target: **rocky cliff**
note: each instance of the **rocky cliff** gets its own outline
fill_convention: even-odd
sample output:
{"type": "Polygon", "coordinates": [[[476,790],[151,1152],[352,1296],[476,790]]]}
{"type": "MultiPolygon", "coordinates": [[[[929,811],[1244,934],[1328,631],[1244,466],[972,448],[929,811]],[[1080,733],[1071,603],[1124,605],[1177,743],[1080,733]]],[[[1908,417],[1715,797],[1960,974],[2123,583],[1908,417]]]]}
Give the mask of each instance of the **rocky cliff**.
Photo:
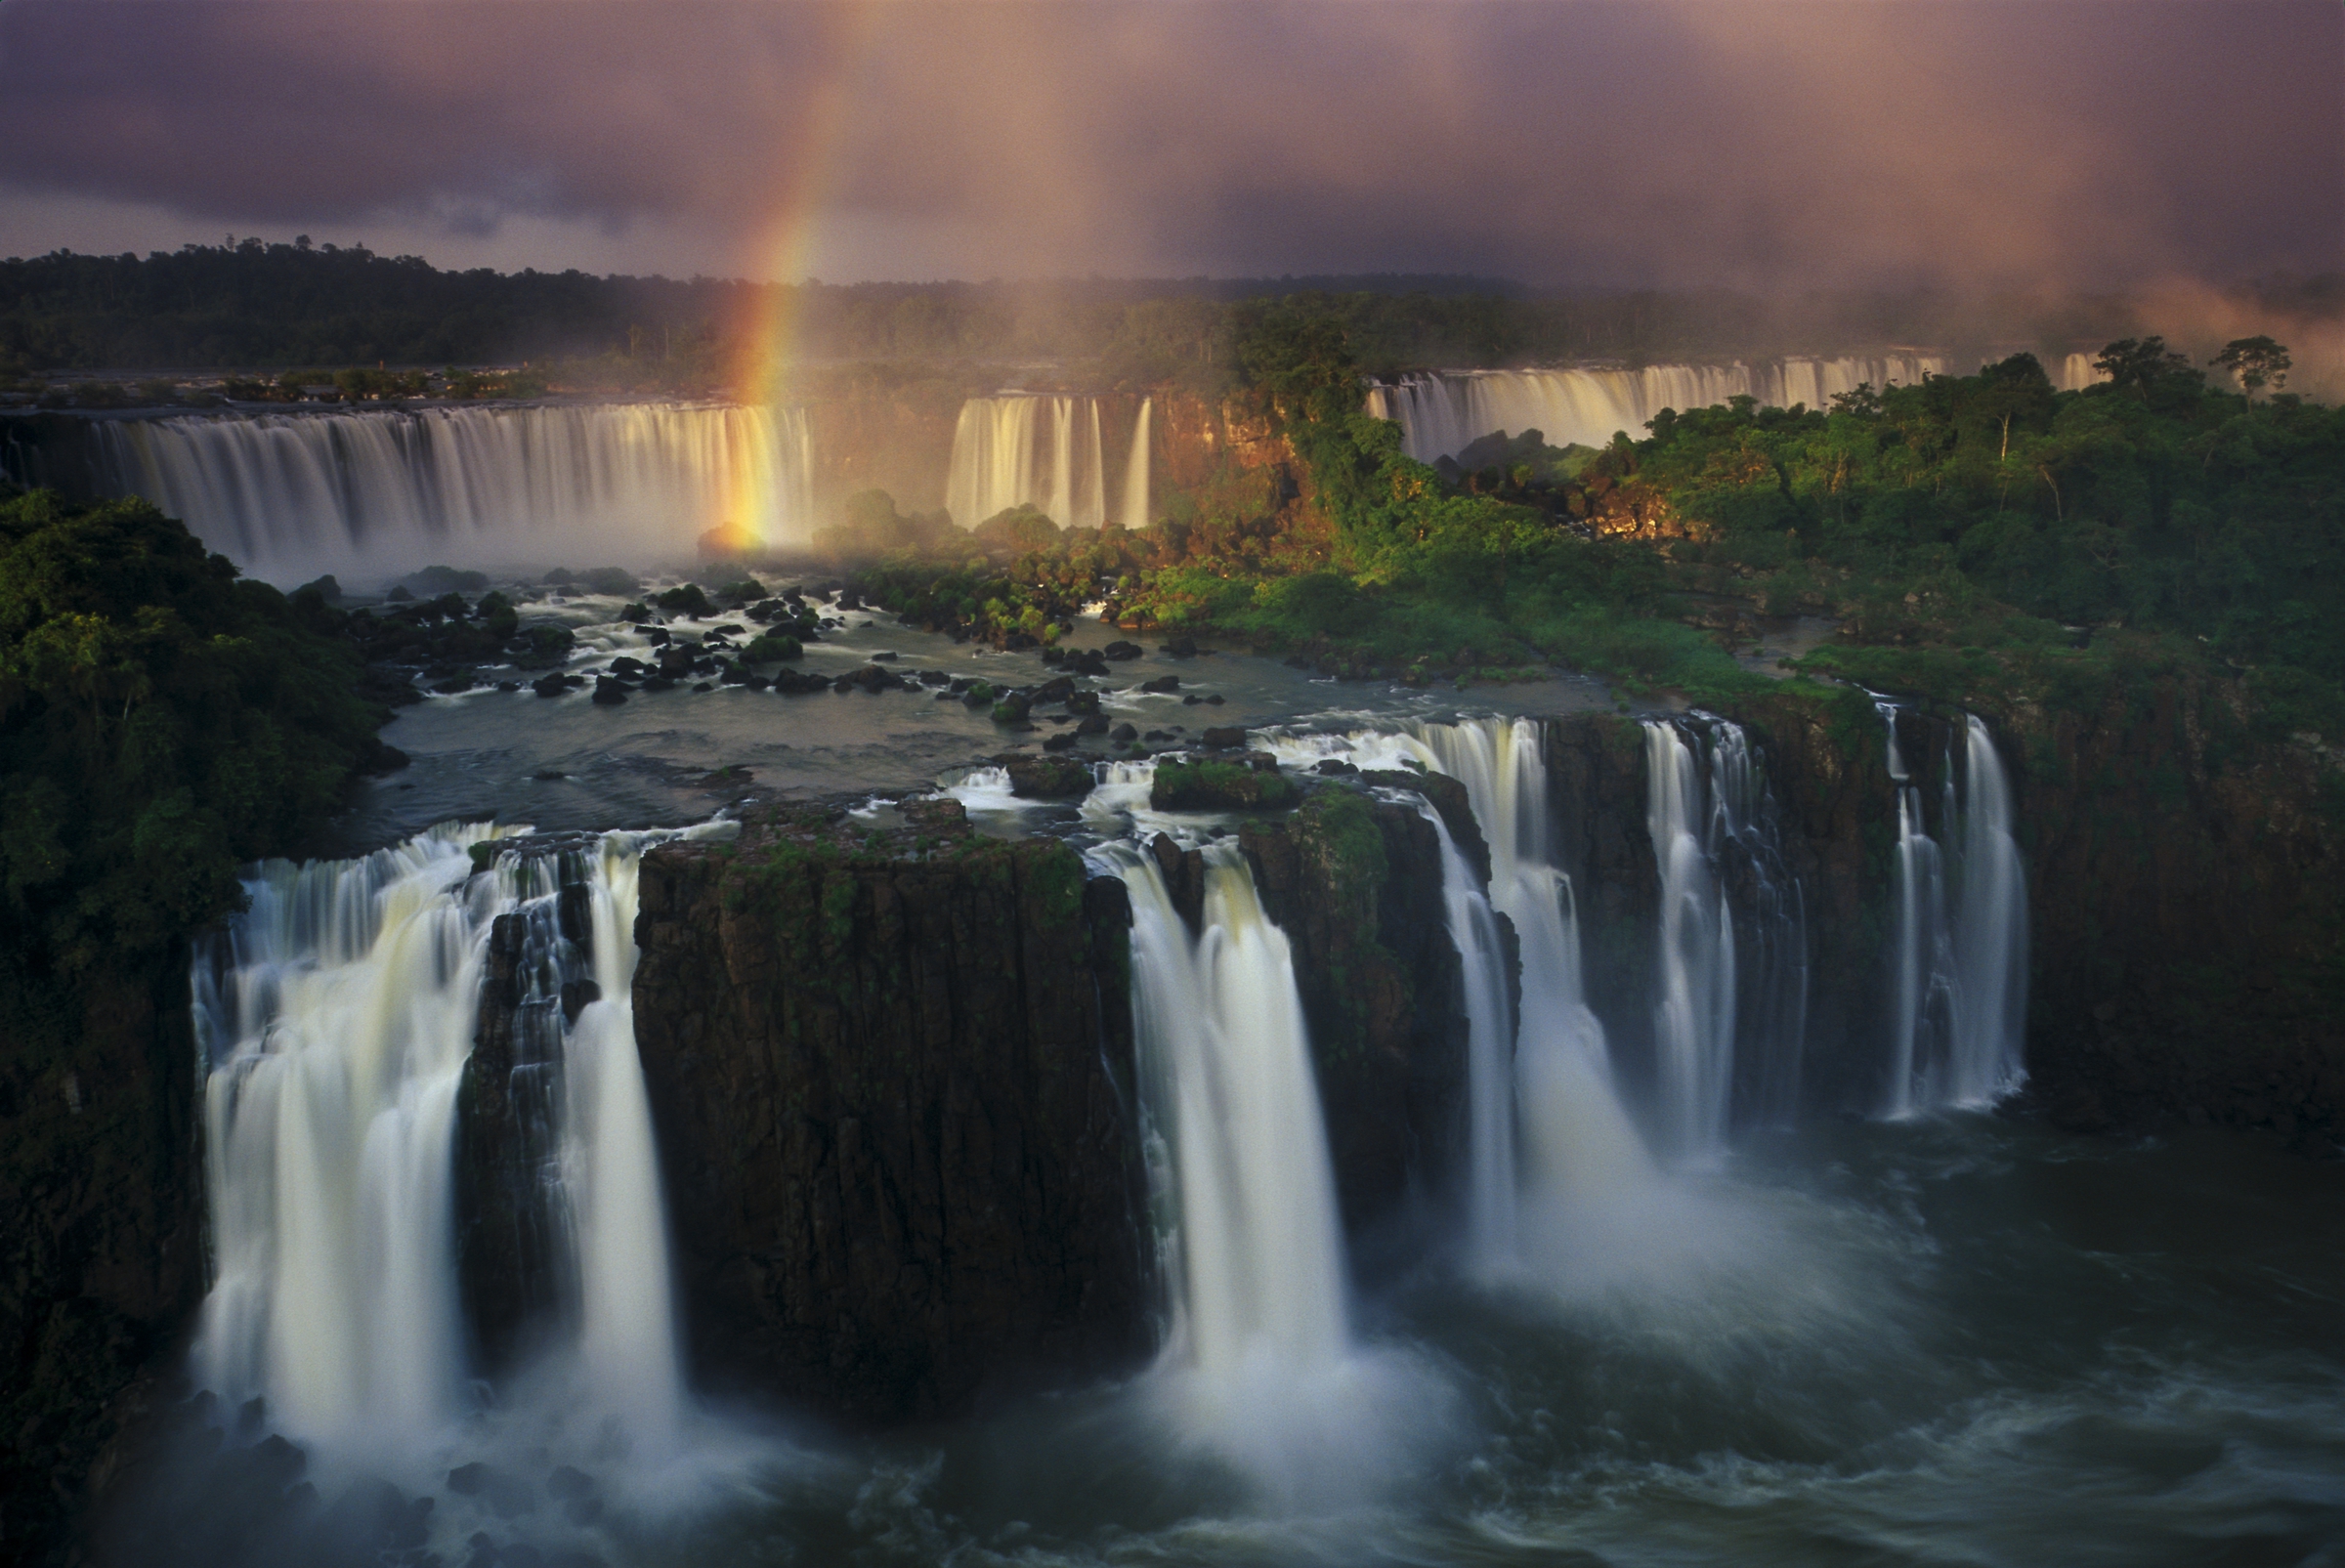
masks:
{"type": "Polygon", "coordinates": [[[1090,1374],[1130,1363],[1150,1346],[1151,1264],[1143,1240],[1127,990],[1129,908],[1121,881],[1087,881],[1076,852],[1054,839],[1006,843],[973,836],[952,801],[917,806],[903,827],[868,830],[837,808],[776,810],[751,818],[738,843],[661,846],[642,863],[633,1009],[661,1149],[693,1365],[704,1385],[785,1397],[867,1420],[922,1417],[965,1406],[991,1388],[1090,1374]]]}
{"type": "MultiPolygon", "coordinates": [[[[1392,1214],[1407,1196],[1439,1188],[1455,1173],[1463,1150],[1468,1032],[1460,957],[1447,930],[1439,835],[1419,810],[1341,785],[1318,787],[1293,814],[1246,824],[1240,833],[1265,911],[1285,931],[1294,953],[1297,984],[1309,1029],[1342,1208],[1348,1228],[1358,1232],[1392,1214]]],[[[1484,855],[1476,834],[1467,851],[1484,855]]]]}

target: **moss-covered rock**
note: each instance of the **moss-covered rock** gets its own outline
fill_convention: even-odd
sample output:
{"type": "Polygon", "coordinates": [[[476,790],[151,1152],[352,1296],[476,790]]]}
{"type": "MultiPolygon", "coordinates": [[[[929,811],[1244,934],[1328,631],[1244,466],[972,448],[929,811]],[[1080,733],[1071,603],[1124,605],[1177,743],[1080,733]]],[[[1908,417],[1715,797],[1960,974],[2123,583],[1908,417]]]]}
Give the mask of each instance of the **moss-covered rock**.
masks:
{"type": "Polygon", "coordinates": [[[738,843],[663,845],[642,863],[636,1029],[665,1173],[692,1360],[704,1380],[875,1420],[963,1409],[983,1388],[1086,1377],[1131,1364],[1149,1345],[1142,1190],[1130,1096],[1128,908],[1120,880],[1087,878],[1080,855],[1056,839],[1005,842],[973,835],[956,802],[905,802],[906,826],[873,831],[835,807],[774,808],[749,819],[738,843]]]}
{"type": "Polygon", "coordinates": [[[1267,753],[1254,753],[1245,761],[1188,757],[1166,757],[1157,763],[1149,798],[1154,809],[1217,811],[1281,810],[1294,806],[1302,797],[1297,784],[1281,773],[1267,753]]]}

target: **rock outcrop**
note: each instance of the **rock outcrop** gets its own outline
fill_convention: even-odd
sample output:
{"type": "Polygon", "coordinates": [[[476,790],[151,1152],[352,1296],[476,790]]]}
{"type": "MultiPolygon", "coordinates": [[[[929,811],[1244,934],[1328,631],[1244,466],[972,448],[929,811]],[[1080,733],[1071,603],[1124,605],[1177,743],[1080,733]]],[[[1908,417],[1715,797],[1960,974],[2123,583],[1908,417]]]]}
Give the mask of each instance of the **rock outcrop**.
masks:
{"type": "Polygon", "coordinates": [[[974,836],[953,801],[908,803],[909,827],[870,833],[835,808],[770,809],[749,819],[738,842],[666,844],[642,862],[633,1011],[661,1150],[693,1365],[704,1385],[803,1401],[854,1420],[888,1420],[949,1413],[996,1388],[1093,1375],[1131,1363],[1150,1345],[1151,1272],[1130,1087],[1128,905],[1120,880],[1088,880],[1077,852],[1058,840],[997,841],[974,836]]]}
{"type": "Polygon", "coordinates": [[[1298,809],[1280,820],[1246,823],[1240,833],[1265,911],[1286,934],[1294,953],[1297,985],[1309,1028],[1340,1200],[1346,1227],[1358,1232],[1391,1215],[1411,1192],[1438,1187],[1455,1171],[1463,1148],[1468,1034],[1461,961],[1447,931],[1439,837],[1420,811],[1337,784],[1314,789],[1298,809]]]}

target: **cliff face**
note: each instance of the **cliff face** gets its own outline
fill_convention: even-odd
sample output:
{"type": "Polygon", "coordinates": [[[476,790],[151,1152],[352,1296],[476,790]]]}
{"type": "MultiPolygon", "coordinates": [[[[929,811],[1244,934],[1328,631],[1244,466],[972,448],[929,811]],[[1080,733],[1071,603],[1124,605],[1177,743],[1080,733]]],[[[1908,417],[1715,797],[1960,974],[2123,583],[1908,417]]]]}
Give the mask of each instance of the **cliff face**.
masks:
{"type": "Polygon", "coordinates": [[[14,974],[0,975],[0,1557],[24,1563],[64,1558],[79,1509],[107,1483],[92,1465],[147,1404],[143,1375],[161,1370],[203,1290],[202,1194],[186,949],[81,981],[28,984],[14,974]]]}
{"type": "Polygon", "coordinates": [[[1088,1375],[1130,1362],[1149,1346],[1150,1282],[1130,1095],[1127,906],[1120,881],[1087,882],[1079,856],[1057,840],[1002,843],[973,837],[954,803],[942,802],[902,831],[867,834],[833,808],[770,814],[752,821],[735,845],[663,845],[642,863],[634,1000],[637,1036],[659,1137],[693,1362],[704,1384],[798,1399],[858,1419],[901,1420],[962,1408],[992,1385],[1088,1375]]]}
{"type": "Polygon", "coordinates": [[[1468,1034],[1461,960],[1447,930],[1439,835],[1419,811],[1340,787],[1325,787],[1285,819],[1245,824],[1241,835],[1265,911],[1284,930],[1294,953],[1297,984],[1309,1029],[1341,1204],[1347,1228],[1358,1231],[1391,1214],[1413,1190],[1439,1186],[1457,1169],[1464,1140],[1468,1034]]]}
{"type": "Polygon", "coordinates": [[[2065,713],[2033,720],[2018,749],[2021,816],[2030,872],[2033,963],[2028,1058],[2033,1094],[2059,1123],[2090,1130],[2162,1117],[2268,1128],[2311,1151],[2332,1151],[2345,1128],[2345,844],[2339,840],[2345,779],[2338,757],[2310,738],[2276,743],[2246,738],[2223,689],[2164,680],[2097,713],[2065,713]]]}
{"type": "MultiPolygon", "coordinates": [[[[2020,707],[1986,717],[2016,792],[2017,832],[2028,879],[2030,977],[2026,1052],[2029,1102],[2068,1128],[2098,1130],[2174,1120],[2260,1127],[2324,1153],[2345,1134],[2345,854],[2331,807],[2345,792],[2339,758],[2310,740],[2277,743],[2251,738],[2223,687],[2164,677],[2087,711],[2020,707]]],[[[1808,1097],[1812,1108],[1868,1108],[1877,1085],[1897,817],[1879,720],[1854,696],[1840,704],[1764,698],[1728,709],[1761,742],[1785,818],[1786,843],[1808,895],[1813,974],[1808,1097]]],[[[1917,779],[1938,779],[1961,715],[1929,710],[1900,722],[1899,742],[1917,779]]],[[[1943,837],[1935,787],[1921,790],[1928,829],[1943,837]]]]}

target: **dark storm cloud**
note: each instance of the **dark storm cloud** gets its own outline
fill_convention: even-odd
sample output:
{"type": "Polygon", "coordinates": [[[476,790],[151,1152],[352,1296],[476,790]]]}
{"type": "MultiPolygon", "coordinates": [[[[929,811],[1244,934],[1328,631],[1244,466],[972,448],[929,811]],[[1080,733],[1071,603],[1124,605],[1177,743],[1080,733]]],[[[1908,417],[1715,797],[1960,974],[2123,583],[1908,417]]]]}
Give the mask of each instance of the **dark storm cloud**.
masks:
{"type": "Polygon", "coordinates": [[[865,272],[1013,274],[1472,270],[1533,278],[1780,286],[1913,280],[2033,285],[2333,267],[2345,249],[2345,12],[2332,3],[1806,5],[627,4],[89,3],[19,0],[0,11],[0,180],[20,192],[156,204],[194,222],[317,228],[391,214],[452,233],[481,233],[513,217],[746,236],[780,204],[819,198],[826,231],[896,236],[860,262],[865,272]]]}

